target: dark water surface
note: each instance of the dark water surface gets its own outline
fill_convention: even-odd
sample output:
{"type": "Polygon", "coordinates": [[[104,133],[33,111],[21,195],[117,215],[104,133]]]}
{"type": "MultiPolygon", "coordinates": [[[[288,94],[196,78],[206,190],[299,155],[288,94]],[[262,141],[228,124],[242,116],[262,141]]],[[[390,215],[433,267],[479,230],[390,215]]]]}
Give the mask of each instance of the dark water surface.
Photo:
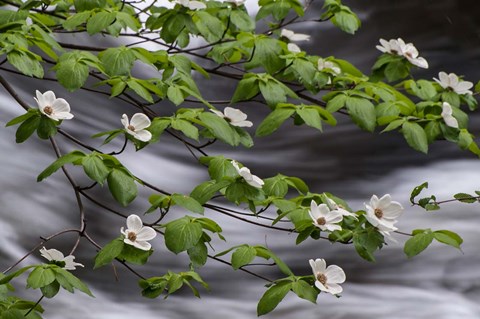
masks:
{"type": "MultiPolygon", "coordinates": [[[[269,177],[278,172],[303,178],[315,192],[329,191],[348,200],[352,208],[360,209],[372,194],[382,195],[388,192],[407,208],[399,223],[400,230],[408,231],[415,228],[449,229],[460,233],[465,241],[462,252],[436,244],[417,257],[407,261],[402,252],[403,237],[397,237],[401,244],[391,244],[379,253],[377,264],[370,264],[358,258],[352,247],[309,241],[299,248],[294,245],[295,236],[270,232],[208,212],[205,216],[217,220],[224,229],[228,244],[215,243],[218,250],[241,243],[266,244],[282,258],[299,274],[310,274],[309,258],[322,258],[345,269],[347,278],[342,299],[320,294],[317,306],[289,295],[276,311],[265,318],[302,318],[357,319],[370,318],[467,319],[480,318],[480,254],[478,228],[480,210],[478,205],[449,204],[436,213],[427,213],[408,206],[408,195],[413,187],[425,181],[430,181],[430,191],[441,199],[448,198],[455,192],[479,190],[478,159],[445,142],[436,142],[427,157],[408,148],[398,134],[373,135],[360,131],[346,119],[338,116],[339,125],[320,134],[311,129],[287,125],[271,136],[259,139],[252,150],[234,150],[216,145],[209,150],[212,154],[222,152],[242,162],[260,177],[269,177]]],[[[439,71],[454,72],[471,81],[480,78],[480,4],[474,1],[399,1],[372,0],[346,3],[355,7],[364,25],[354,37],[342,33],[329,25],[308,24],[308,28],[293,30],[313,35],[309,46],[299,43],[303,49],[322,56],[334,55],[352,61],[366,73],[379,53],[375,48],[379,38],[387,39],[401,37],[408,42],[413,42],[430,64],[430,69],[414,73],[428,78],[437,77],[439,71]]],[[[140,297],[135,277],[118,266],[119,282],[115,281],[112,269],[107,267],[94,271],[75,271],[87,280],[97,298],[61,293],[52,300],[45,300],[45,319],[97,318],[223,318],[242,319],[255,317],[256,303],[264,291],[263,283],[246,274],[211,261],[200,273],[211,286],[211,293],[204,292],[200,301],[187,293],[163,299],[150,300],[140,297]]],[[[15,128],[0,129],[1,164],[0,225],[5,242],[0,249],[0,263],[2,270],[28,251],[38,238],[77,223],[77,212],[73,193],[64,189],[69,186],[62,174],[57,173],[41,184],[35,182],[36,175],[55,159],[48,143],[32,139],[21,145],[14,144],[15,128]]],[[[177,141],[165,136],[161,142],[137,154],[131,148],[119,158],[134,174],[170,191],[189,193],[193,184],[207,179],[206,173],[177,141]]],[[[6,76],[25,99],[33,105],[34,91],[52,89],[70,102],[76,120],[63,122],[62,127],[76,136],[86,138],[94,132],[120,128],[120,114],[135,112],[116,100],[105,101],[85,92],[77,92],[69,96],[66,91],[49,83],[6,76]]],[[[123,222],[95,206],[87,206],[88,229],[100,243],[104,244],[118,235],[123,222]]],[[[186,271],[185,256],[174,256],[161,248],[163,241],[159,238],[153,243],[157,249],[150,264],[139,269],[146,277],[162,274],[169,270],[186,271]]],[[[233,88],[227,81],[209,82],[201,89],[207,98],[217,99],[230,98],[233,88]]],[[[0,126],[23,112],[13,100],[3,94],[0,126]]],[[[246,104],[244,109],[257,125],[267,113],[266,109],[246,104]]],[[[90,269],[93,252],[89,248],[78,250],[77,259],[90,269]]],[[[139,198],[127,213],[140,213],[146,209],[146,201],[139,198]]],[[[67,239],[47,244],[67,252],[71,245],[67,239]]],[[[479,133],[479,116],[470,121],[472,130],[479,133]]],[[[272,269],[258,270],[274,279],[278,274],[272,269]]],[[[71,151],[69,144],[61,144],[63,152],[71,151]]],[[[142,198],[151,194],[145,190],[141,190],[142,198]]],[[[121,147],[120,141],[111,149],[121,147]]]]}

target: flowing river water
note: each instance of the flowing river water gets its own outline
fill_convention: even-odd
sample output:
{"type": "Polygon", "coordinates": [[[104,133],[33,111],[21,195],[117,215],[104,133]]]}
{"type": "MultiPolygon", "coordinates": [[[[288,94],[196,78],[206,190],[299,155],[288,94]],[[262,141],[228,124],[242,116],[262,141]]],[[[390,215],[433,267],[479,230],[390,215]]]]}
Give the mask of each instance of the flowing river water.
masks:
{"type": "MultiPolygon", "coordinates": [[[[310,240],[298,247],[294,245],[295,235],[268,231],[208,212],[207,216],[222,224],[228,243],[216,246],[218,250],[238,243],[265,244],[287,262],[297,274],[310,274],[309,258],[323,258],[342,267],[348,276],[341,299],[322,293],[315,306],[290,294],[268,318],[299,318],[360,319],[368,318],[469,319],[480,318],[480,252],[478,230],[480,210],[477,204],[447,204],[438,212],[430,213],[408,206],[410,189],[426,181],[430,183],[429,191],[441,199],[450,198],[453,193],[479,190],[478,159],[446,142],[435,142],[428,157],[410,149],[399,134],[371,134],[359,131],[349,120],[338,115],[339,124],[321,134],[311,129],[286,125],[278,133],[257,140],[254,149],[234,150],[215,145],[208,152],[222,152],[242,162],[260,177],[268,177],[278,172],[303,178],[314,192],[329,191],[347,200],[352,208],[361,209],[371,195],[389,193],[406,208],[398,227],[407,232],[417,228],[449,229],[459,233],[465,240],[462,251],[435,244],[419,256],[408,260],[402,252],[404,237],[396,237],[400,244],[391,243],[377,254],[377,263],[369,263],[359,258],[351,247],[310,240]]],[[[480,27],[478,23],[479,4],[474,1],[393,1],[369,0],[355,5],[364,25],[355,37],[347,35],[328,25],[308,24],[306,28],[294,31],[312,34],[310,45],[301,43],[302,48],[322,56],[334,55],[351,61],[367,73],[378,53],[375,48],[379,38],[387,39],[401,37],[415,45],[430,64],[430,68],[415,73],[426,78],[437,77],[440,70],[465,75],[467,80],[480,79],[480,27]]],[[[211,261],[199,272],[210,285],[211,292],[201,291],[202,299],[195,298],[188,292],[153,300],[141,298],[135,276],[117,266],[118,282],[110,266],[91,272],[93,251],[89,247],[76,252],[78,262],[85,263],[87,270],[74,272],[87,281],[96,298],[62,292],[52,300],[44,300],[46,319],[170,318],[255,318],[256,303],[265,290],[262,282],[244,273],[211,261]]],[[[14,143],[15,128],[3,128],[0,132],[1,162],[0,225],[4,241],[0,249],[0,263],[2,270],[29,251],[39,237],[76,224],[78,216],[73,194],[60,171],[42,183],[35,183],[36,176],[55,159],[49,143],[33,138],[20,145],[14,143]]],[[[165,137],[157,144],[137,154],[129,148],[119,159],[135,174],[170,191],[189,193],[194,183],[206,180],[206,174],[178,141],[165,137]]],[[[34,91],[52,89],[70,102],[76,120],[63,123],[61,127],[81,139],[95,133],[120,127],[120,114],[134,111],[114,100],[106,102],[87,92],[69,93],[50,83],[6,76],[24,99],[33,105],[34,91]]],[[[104,244],[118,235],[123,222],[94,206],[87,205],[88,229],[100,243],[104,244]]],[[[146,276],[160,275],[168,271],[186,271],[185,256],[174,256],[161,248],[162,242],[159,237],[154,244],[157,249],[150,263],[139,270],[146,276]]],[[[202,90],[207,98],[228,98],[233,90],[229,82],[207,82],[202,90]]],[[[1,98],[0,127],[23,110],[4,93],[1,98]]],[[[141,190],[141,196],[128,211],[139,214],[146,209],[149,192],[141,190]]],[[[266,109],[246,105],[244,109],[257,125],[265,115],[266,109]]],[[[46,245],[68,251],[72,245],[66,238],[46,245]]],[[[258,268],[259,272],[273,278],[280,275],[273,269],[258,268]]],[[[469,125],[478,134],[479,116],[474,116],[469,125]]],[[[68,144],[61,144],[63,153],[72,150],[68,144]]],[[[28,291],[31,298],[38,298],[36,292],[28,291]]],[[[111,148],[122,147],[120,141],[111,148]]]]}

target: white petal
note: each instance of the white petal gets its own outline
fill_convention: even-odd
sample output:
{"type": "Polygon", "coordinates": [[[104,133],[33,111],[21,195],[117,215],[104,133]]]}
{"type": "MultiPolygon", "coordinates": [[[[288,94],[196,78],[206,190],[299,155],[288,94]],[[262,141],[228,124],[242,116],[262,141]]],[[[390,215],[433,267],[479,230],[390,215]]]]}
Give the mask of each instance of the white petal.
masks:
{"type": "Polygon", "coordinates": [[[386,53],[391,51],[389,49],[379,45],[376,45],[376,48],[382,52],[386,53]]]}
{"type": "Polygon", "coordinates": [[[328,288],[327,288],[321,283],[317,280],[315,282],[315,286],[322,291],[327,292],[329,292],[328,288]]]}
{"type": "Polygon", "coordinates": [[[136,233],[142,229],[143,225],[142,221],[139,216],[135,215],[136,214],[132,214],[128,216],[126,222],[128,230],[132,231],[136,233]]]}
{"type": "Polygon", "coordinates": [[[449,86],[453,88],[454,88],[458,85],[459,81],[458,76],[456,74],[452,73],[451,72],[448,76],[449,82],[449,86]]]}
{"type": "Polygon", "coordinates": [[[312,267],[312,263],[310,263],[315,276],[317,276],[318,273],[324,273],[326,269],[326,263],[324,259],[317,259],[313,262],[313,266],[312,267]]]}
{"type": "Polygon", "coordinates": [[[146,142],[150,141],[152,137],[152,135],[149,131],[145,130],[142,130],[134,132],[133,136],[137,139],[141,141],[146,142]]]}
{"type": "Polygon", "coordinates": [[[330,285],[330,283],[341,283],[345,282],[346,278],[346,276],[342,268],[336,265],[329,265],[325,272],[325,276],[327,277],[327,284],[330,285]]]}
{"type": "Polygon", "coordinates": [[[144,129],[150,126],[151,125],[151,121],[150,120],[145,114],[141,113],[137,113],[133,115],[130,121],[130,125],[134,127],[135,127],[135,131],[139,131],[144,129]]]}
{"type": "Polygon", "coordinates": [[[264,186],[264,181],[257,176],[256,175],[252,175],[251,178],[251,180],[247,180],[247,183],[252,186],[258,188],[262,188],[263,184],[264,186]]]}
{"type": "Polygon", "coordinates": [[[378,208],[383,209],[389,206],[391,202],[391,198],[390,194],[386,194],[380,198],[378,202],[378,203],[375,208],[378,208]]]}
{"type": "Polygon", "coordinates": [[[472,94],[472,91],[468,90],[473,87],[473,83],[468,81],[461,81],[454,90],[456,93],[461,94],[472,94]]]}
{"type": "Polygon", "coordinates": [[[238,122],[233,122],[229,123],[233,126],[242,127],[252,127],[253,125],[254,124],[250,121],[240,121],[238,122]]]}
{"type": "Polygon", "coordinates": [[[335,224],[329,223],[324,224],[326,225],[319,225],[319,227],[323,230],[327,230],[331,232],[338,230],[342,230],[341,226],[335,224]]]}
{"type": "Polygon", "coordinates": [[[314,200],[311,201],[310,209],[309,213],[313,220],[315,221],[320,217],[322,217],[320,213],[319,207],[318,206],[314,200]]]}
{"type": "Polygon", "coordinates": [[[201,9],[205,9],[207,7],[204,3],[197,1],[190,1],[188,5],[188,8],[192,10],[201,9]]]}
{"type": "Polygon", "coordinates": [[[290,52],[295,53],[300,53],[301,51],[300,47],[297,45],[293,43],[289,43],[287,46],[287,48],[290,52]]]}
{"type": "Polygon", "coordinates": [[[124,127],[124,128],[128,130],[129,122],[128,116],[125,114],[123,114],[121,120],[121,122],[124,127]]]}
{"type": "Polygon", "coordinates": [[[50,261],[54,260],[57,261],[62,261],[64,258],[64,254],[59,251],[55,249],[48,249],[48,250],[43,247],[40,251],[41,255],[45,258],[50,261]]]}
{"type": "Polygon", "coordinates": [[[452,115],[453,113],[453,111],[451,105],[447,102],[443,102],[442,107],[442,116],[447,115],[452,115]]]}
{"type": "Polygon", "coordinates": [[[330,210],[326,204],[320,204],[319,206],[318,204],[318,209],[320,217],[324,217],[327,218],[328,214],[329,216],[330,210]]]}
{"type": "Polygon", "coordinates": [[[136,240],[139,241],[148,241],[154,239],[157,235],[156,231],[152,228],[147,226],[145,227],[143,227],[140,231],[136,233],[136,240]]]}
{"type": "Polygon", "coordinates": [[[147,251],[151,249],[151,244],[147,242],[143,241],[135,241],[133,244],[133,246],[139,249],[147,251]]]}
{"type": "Polygon", "coordinates": [[[226,107],[224,110],[225,116],[232,120],[232,122],[241,121],[243,121],[247,119],[247,114],[246,114],[240,110],[230,107],[226,107]]]}
{"type": "Polygon", "coordinates": [[[340,293],[344,290],[343,289],[340,285],[336,284],[332,283],[334,284],[328,284],[328,289],[325,291],[335,295],[340,293]]]}
{"type": "Polygon", "coordinates": [[[55,99],[51,105],[52,109],[53,107],[54,112],[70,112],[70,106],[68,102],[64,99],[62,98],[58,98],[60,99],[55,99]]]}
{"type": "Polygon", "coordinates": [[[382,210],[383,214],[383,218],[388,219],[396,219],[401,215],[403,211],[403,207],[400,203],[393,201],[392,201],[390,205],[382,210]]]}
{"type": "Polygon", "coordinates": [[[65,112],[57,112],[55,113],[54,114],[56,119],[60,120],[67,119],[71,119],[75,116],[71,113],[65,112]]]}
{"type": "Polygon", "coordinates": [[[455,128],[459,128],[458,122],[454,117],[450,115],[447,115],[443,117],[444,121],[448,127],[449,126],[455,128]]]}
{"type": "Polygon", "coordinates": [[[53,91],[48,91],[44,93],[43,94],[43,99],[44,103],[43,106],[48,106],[46,105],[52,106],[52,105],[56,99],[56,97],[53,91]]]}
{"type": "Polygon", "coordinates": [[[439,72],[439,77],[441,84],[444,84],[441,86],[445,88],[448,87],[450,83],[449,81],[449,77],[447,73],[442,71],[443,72],[439,72]]]}
{"type": "Polygon", "coordinates": [[[372,196],[370,200],[370,205],[372,208],[376,208],[378,205],[379,200],[377,196],[376,195],[372,195],[372,196]]]}
{"type": "Polygon", "coordinates": [[[415,65],[421,68],[429,69],[428,68],[429,66],[427,61],[422,57],[420,57],[413,59],[409,59],[410,62],[415,65]]]}
{"type": "Polygon", "coordinates": [[[326,216],[326,222],[330,224],[334,224],[339,222],[342,221],[343,217],[341,213],[337,211],[330,211],[326,216]]]}
{"type": "Polygon", "coordinates": [[[310,35],[298,33],[295,33],[291,38],[290,40],[293,41],[309,41],[310,39],[310,35]]]}
{"type": "Polygon", "coordinates": [[[65,265],[63,268],[67,270],[75,270],[76,268],[76,266],[83,267],[84,267],[84,265],[80,263],[74,262],[75,257],[71,255],[68,256],[63,259],[64,263],[65,261],[65,265]]]}
{"type": "Polygon", "coordinates": [[[286,38],[290,40],[292,40],[291,38],[294,34],[294,32],[290,30],[286,29],[282,29],[280,36],[281,34],[281,36],[286,38]]]}
{"type": "Polygon", "coordinates": [[[220,117],[225,118],[225,115],[221,112],[217,110],[211,109],[209,109],[209,110],[220,117]]]}
{"type": "Polygon", "coordinates": [[[369,223],[373,226],[377,226],[379,224],[380,220],[373,214],[370,214],[367,210],[367,215],[365,215],[365,217],[369,223]]]}

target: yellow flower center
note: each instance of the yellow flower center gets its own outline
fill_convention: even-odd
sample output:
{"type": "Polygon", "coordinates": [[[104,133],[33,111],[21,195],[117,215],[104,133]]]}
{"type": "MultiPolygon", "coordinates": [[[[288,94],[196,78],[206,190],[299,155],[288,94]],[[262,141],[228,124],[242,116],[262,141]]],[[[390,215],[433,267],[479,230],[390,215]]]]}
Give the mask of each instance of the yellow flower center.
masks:
{"type": "Polygon", "coordinates": [[[317,273],[316,279],[325,286],[326,286],[327,278],[323,273],[319,273],[318,275],[317,273]]]}
{"type": "Polygon", "coordinates": [[[128,239],[132,241],[135,241],[137,237],[135,232],[129,232],[127,236],[128,239]]]}
{"type": "Polygon", "coordinates": [[[381,209],[377,208],[374,211],[375,216],[380,219],[383,217],[383,211],[381,209]]]}
{"type": "Polygon", "coordinates": [[[317,219],[317,224],[321,225],[325,225],[326,223],[326,219],[323,217],[321,217],[317,219]]]}
{"type": "Polygon", "coordinates": [[[127,127],[129,130],[134,132],[135,131],[135,127],[132,125],[128,125],[128,127],[127,127]]]}
{"type": "Polygon", "coordinates": [[[43,111],[46,113],[44,114],[51,115],[53,112],[53,108],[51,106],[47,106],[43,108],[43,111]]]}

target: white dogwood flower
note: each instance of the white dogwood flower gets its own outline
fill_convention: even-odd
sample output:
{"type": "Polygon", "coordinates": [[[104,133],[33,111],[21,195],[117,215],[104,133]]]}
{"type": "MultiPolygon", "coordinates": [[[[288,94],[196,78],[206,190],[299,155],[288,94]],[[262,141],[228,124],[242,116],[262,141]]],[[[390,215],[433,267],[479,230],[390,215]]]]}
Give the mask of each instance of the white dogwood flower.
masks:
{"type": "Polygon", "coordinates": [[[448,102],[443,102],[441,115],[446,125],[454,128],[458,128],[459,127],[457,119],[451,114],[453,114],[452,107],[448,102]]]}
{"type": "Polygon", "coordinates": [[[71,255],[65,257],[61,252],[55,249],[48,249],[48,250],[44,247],[40,250],[41,256],[54,263],[58,262],[64,264],[63,269],[70,270],[75,270],[77,266],[82,267],[84,267],[84,265],[76,262],[74,262],[75,256],[71,255]]]}
{"type": "Polygon", "coordinates": [[[301,52],[301,48],[297,45],[293,43],[288,43],[287,46],[288,51],[292,52],[293,53],[299,53],[301,52]]]}
{"type": "Polygon", "coordinates": [[[342,229],[340,225],[337,225],[337,223],[341,222],[343,218],[341,212],[334,210],[330,210],[327,204],[321,204],[317,205],[317,203],[312,199],[309,214],[312,219],[315,226],[319,228],[323,231],[333,231],[342,229]]]}
{"type": "Polygon", "coordinates": [[[371,197],[369,205],[365,203],[366,211],[366,216],[365,216],[369,223],[383,231],[393,231],[397,229],[393,226],[397,222],[397,218],[402,214],[403,209],[402,205],[398,202],[391,200],[390,194],[387,194],[379,199],[375,194],[371,197]]]}
{"type": "Polygon", "coordinates": [[[190,10],[205,9],[208,7],[203,3],[199,1],[197,1],[191,0],[193,1],[187,0],[176,0],[176,4],[177,3],[185,7],[188,7],[190,10]]]}
{"type": "Polygon", "coordinates": [[[328,197],[326,197],[327,203],[326,203],[330,210],[333,211],[338,211],[343,216],[350,216],[355,218],[356,219],[357,219],[357,215],[353,213],[352,213],[345,209],[339,204],[338,204],[333,200],[328,197]]]}
{"type": "Polygon", "coordinates": [[[125,237],[124,239],[124,243],[131,245],[139,249],[147,251],[151,249],[151,244],[147,241],[154,239],[157,234],[153,228],[147,226],[143,226],[142,221],[139,216],[133,214],[128,216],[126,222],[127,228],[125,231],[123,226],[120,231],[125,237]]]}
{"type": "Polygon", "coordinates": [[[317,66],[318,70],[321,71],[325,69],[330,69],[334,73],[337,75],[341,73],[341,69],[333,62],[325,60],[326,59],[319,58],[317,66]]]}
{"type": "Polygon", "coordinates": [[[131,135],[135,138],[139,140],[144,142],[148,142],[152,138],[152,134],[148,131],[144,129],[148,128],[151,124],[151,121],[145,114],[141,113],[137,113],[132,116],[130,122],[127,115],[125,114],[122,115],[121,123],[122,123],[127,133],[131,135]]]}
{"type": "Polygon", "coordinates": [[[439,72],[439,79],[433,78],[442,88],[453,91],[458,94],[470,94],[474,93],[470,90],[474,84],[468,81],[461,81],[456,74],[452,73],[448,74],[444,72],[439,72]]]}
{"type": "Polygon", "coordinates": [[[428,68],[428,63],[423,57],[419,57],[419,53],[415,46],[411,43],[405,43],[403,39],[400,38],[396,39],[392,39],[388,41],[381,39],[379,40],[381,44],[375,47],[382,52],[401,56],[405,57],[410,63],[419,67],[424,68],[428,68]]]}
{"type": "Polygon", "coordinates": [[[264,185],[264,181],[257,176],[252,174],[251,174],[250,170],[246,167],[244,167],[240,168],[237,162],[233,160],[231,162],[234,167],[239,175],[243,177],[244,180],[250,185],[256,188],[260,188],[264,185]]]}
{"type": "Polygon", "coordinates": [[[67,119],[71,119],[75,116],[70,113],[70,105],[65,99],[56,97],[53,91],[46,91],[43,95],[40,91],[36,90],[36,97],[35,99],[38,105],[40,112],[46,116],[56,121],[61,120],[67,119]]]}
{"type": "Polygon", "coordinates": [[[296,33],[290,30],[286,29],[282,29],[280,36],[283,37],[287,38],[288,40],[293,42],[302,41],[309,41],[310,39],[310,35],[304,34],[296,33]]]}
{"type": "Polygon", "coordinates": [[[336,295],[341,293],[344,289],[338,284],[344,283],[346,279],[346,276],[342,268],[336,265],[331,265],[326,268],[326,263],[324,259],[315,259],[317,260],[310,259],[309,262],[316,280],[315,282],[315,286],[322,291],[336,295]]]}
{"type": "Polygon", "coordinates": [[[247,114],[244,113],[240,110],[230,107],[225,107],[223,114],[221,111],[210,109],[210,111],[223,118],[232,125],[234,126],[241,127],[250,127],[254,124],[250,121],[247,121],[247,114]]]}

